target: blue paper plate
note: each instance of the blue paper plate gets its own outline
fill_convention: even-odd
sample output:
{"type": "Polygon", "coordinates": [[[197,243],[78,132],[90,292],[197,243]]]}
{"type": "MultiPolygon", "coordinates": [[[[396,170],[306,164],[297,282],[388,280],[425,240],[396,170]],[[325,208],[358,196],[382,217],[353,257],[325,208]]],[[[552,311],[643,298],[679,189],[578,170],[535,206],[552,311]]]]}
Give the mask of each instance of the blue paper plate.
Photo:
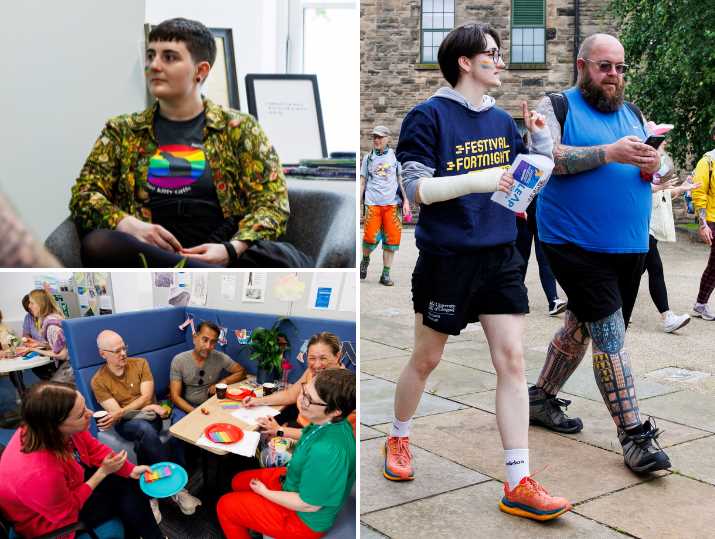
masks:
{"type": "Polygon", "coordinates": [[[172,475],[149,483],[145,482],[144,474],[141,475],[139,480],[141,490],[149,496],[153,498],[163,498],[171,496],[177,493],[184,488],[188,480],[188,476],[186,470],[178,464],[167,462],[161,462],[150,466],[152,472],[165,466],[169,466],[172,470],[172,475]]]}

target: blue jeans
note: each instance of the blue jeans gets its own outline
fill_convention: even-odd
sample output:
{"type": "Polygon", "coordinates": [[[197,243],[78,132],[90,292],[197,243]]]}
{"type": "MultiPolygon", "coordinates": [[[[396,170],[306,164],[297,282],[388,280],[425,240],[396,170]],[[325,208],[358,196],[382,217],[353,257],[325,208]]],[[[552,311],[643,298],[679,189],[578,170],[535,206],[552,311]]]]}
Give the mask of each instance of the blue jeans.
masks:
{"type": "Polygon", "coordinates": [[[188,414],[186,412],[175,406],[174,406],[172,410],[171,421],[171,425],[175,424],[188,414]]]}
{"type": "Polygon", "coordinates": [[[165,461],[174,461],[183,466],[183,452],[176,439],[170,438],[166,443],[162,442],[159,435],[162,429],[162,419],[158,417],[151,421],[143,419],[131,419],[117,423],[114,427],[116,432],[123,438],[129,441],[133,441],[138,463],[150,465],[165,461]]]}

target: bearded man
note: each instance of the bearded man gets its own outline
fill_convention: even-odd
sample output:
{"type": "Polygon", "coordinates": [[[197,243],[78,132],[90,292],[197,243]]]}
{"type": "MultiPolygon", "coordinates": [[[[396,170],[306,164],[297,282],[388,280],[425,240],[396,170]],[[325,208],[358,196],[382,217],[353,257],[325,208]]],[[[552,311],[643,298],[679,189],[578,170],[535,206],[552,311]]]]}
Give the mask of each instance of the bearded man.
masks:
{"type": "Polygon", "coordinates": [[[591,340],[595,380],[615,423],[627,466],[638,473],[670,468],[669,458],[656,442],[659,432],[652,420],[641,421],[629,356],[624,346],[625,332],[636,298],[649,242],[649,221],[651,210],[651,188],[646,178],[659,168],[659,159],[657,151],[642,142],[646,137],[645,122],[637,108],[623,99],[624,76],[629,66],[624,63],[624,48],[614,36],[594,34],[585,39],[580,48],[577,61],[577,86],[567,90],[552,102],[553,96],[544,98],[536,109],[545,116],[554,142],[554,174],[540,195],[536,218],[542,243],[555,277],[569,298],[564,324],[551,341],[544,366],[535,386],[530,388],[530,422],[563,433],[577,433],[583,428],[581,419],[567,417],[561,409],[571,403],[556,396],[580,363],[591,340]]]}

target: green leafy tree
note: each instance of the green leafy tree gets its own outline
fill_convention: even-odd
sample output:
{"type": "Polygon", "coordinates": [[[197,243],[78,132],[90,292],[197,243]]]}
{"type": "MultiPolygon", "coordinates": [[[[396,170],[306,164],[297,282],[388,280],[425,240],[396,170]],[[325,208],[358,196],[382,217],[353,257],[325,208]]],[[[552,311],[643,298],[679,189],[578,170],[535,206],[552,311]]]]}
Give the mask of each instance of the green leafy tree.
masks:
{"type": "Polygon", "coordinates": [[[709,132],[715,120],[715,2],[710,0],[615,0],[610,3],[610,9],[620,22],[620,39],[626,51],[626,62],[636,66],[629,73],[625,96],[640,107],[647,119],[660,123],[670,123],[676,126],[670,133],[668,151],[680,166],[690,169],[703,153],[714,147],[709,132]]]}

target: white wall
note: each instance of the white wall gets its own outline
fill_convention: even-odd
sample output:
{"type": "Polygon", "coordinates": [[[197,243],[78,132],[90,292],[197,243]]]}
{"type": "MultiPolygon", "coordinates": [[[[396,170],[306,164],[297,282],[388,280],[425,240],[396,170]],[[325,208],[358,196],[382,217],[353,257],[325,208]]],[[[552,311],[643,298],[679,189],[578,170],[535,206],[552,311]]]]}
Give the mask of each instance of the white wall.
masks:
{"type": "Polygon", "coordinates": [[[44,272],[37,270],[28,272],[0,272],[0,309],[3,315],[3,322],[16,330],[21,329],[24,318],[26,313],[23,308],[21,302],[23,296],[35,288],[35,276],[50,275],[60,280],[67,280],[71,277],[72,273],[68,272],[44,272]]]}
{"type": "Polygon", "coordinates": [[[141,270],[134,272],[111,272],[111,279],[114,302],[115,312],[119,313],[153,308],[152,280],[150,271],[141,270]]]}
{"type": "MultiPolygon", "coordinates": [[[[291,272],[267,272],[266,298],[264,302],[242,302],[242,295],[245,272],[231,272],[231,275],[236,275],[236,291],[234,299],[227,299],[221,295],[221,285],[224,272],[213,272],[209,272],[207,299],[205,307],[211,308],[259,313],[312,318],[329,318],[335,320],[346,320],[353,321],[357,318],[355,310],[350,311],[330,310],[318,310],[308,307],[308,298],[312,281],[313,272],[297,272],[298,277],[305,285],[304,297],[297,301],[291,302],[278,300],[273,293],[273,288],[276,282],[282,277],[291,272]]],[[[154,288],[154,306],[158,307],[168,305],[169,288],[154,288]]],[[[355,279],[355,271],[349,272],[336,272],[342,276],[347,275],[351,279],[355,279]]],[[[341,278],[337,293],[341,298],[344,278],[341,278]]],[[[190,281],[187,285],[190,291],[190,281]]],[[[114,277],[112,281],[114,287],[114,277]]]]}
{"type": "Polygon", "coordinates": [[[54,1],[24,0],[20,2],[3,2],[2,15],[3,29],[0,33],[0,46],[4,76],[0,88],[3,117],[0,127],[0,145],[3,165],[0,171],[0,187],[10,198],[22,218],[40,239],[44,239],[68,214],[70,189],[106,119],[113,115],[143,109],[146,96],[143,73],[143,26],[145,18],[145,0],[114,2],[90,0],[54,1]]]}
{"type": "Polygon", "coordinates": [[[168,18],[181,17],[197,20],[211,28],[231,28],[233,36],[240,97],[240,107],[242,111],[248,111],[245,87],[245,74],[250,73],[285,73],[285,40],[287,29],[287,12],[284,14],[286,0],[204,0],[200,2],[193,0],[146,0],[146,22],[155,25],[168,18]]]}

